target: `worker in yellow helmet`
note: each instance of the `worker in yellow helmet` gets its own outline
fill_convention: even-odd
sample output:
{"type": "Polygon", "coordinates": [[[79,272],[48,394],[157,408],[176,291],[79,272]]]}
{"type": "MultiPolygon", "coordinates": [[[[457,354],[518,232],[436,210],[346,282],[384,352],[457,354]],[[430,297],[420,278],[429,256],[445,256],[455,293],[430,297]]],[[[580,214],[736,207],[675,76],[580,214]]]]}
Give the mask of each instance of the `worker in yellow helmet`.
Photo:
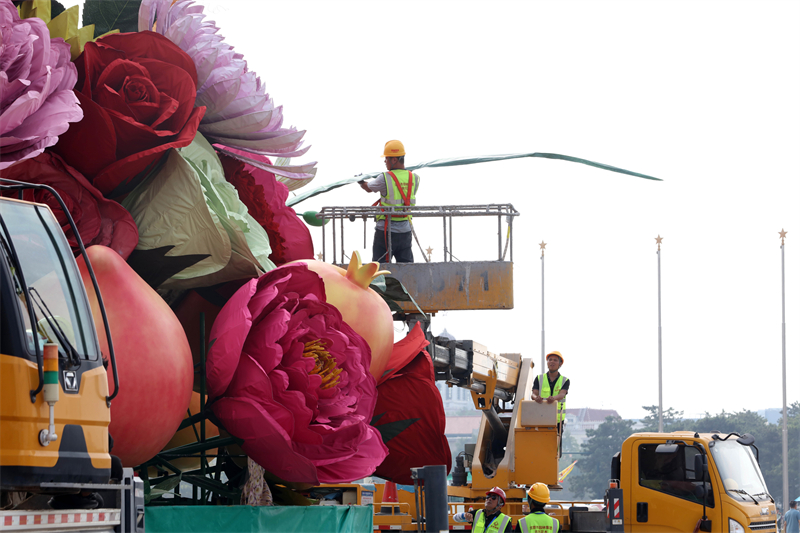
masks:
{"type": "MultiPolygon", "coordinates": [[[[403,144],[397,139],[386,142],[383,154],[387,171],[369,182],[365,180],[358,183],[367,193],[380,192],[381,198],[375,205],[398,208],[404,206],[410,207],[416,205],[416,195],[419,185],[419,176],[405,169],[404,163],[405,151],[403,144]]],[[[398,263],[413,263],[411,215],[398,214],[386,215],[381,214],[376,217],[376,229],[373,242],[373,254],[372,261],[391,263],[387,253],[389,241],[389,233],[391,233],[391,253],[398,263]]]]}
{"type": "Polygon", "coordinates": [[[523,518],[518,521],[515,531],[523,533],[558,533],[560,529],[560,523],[557,519],[548,515],[545,511],[545,506],[550,500],[550,492],[548,487],[543,483],[534,483],[527,492],[528,501],[531,512],[523,518]]]}
{"type": "Polygon", "coordinates": [[[511,529],[511,517],[501,512],[501,508],[504,506],[506,498],[505,491],[499,487],[495,486],[490,490],[486,492],[486,496],[484,508],[474,511],[471,507],[468,512],[458,513],[452,517],[455,522],[472,522],[472,533],[510,533],[511,529]]]}
{"type": "MultiPolygon", "coordinates": [[[[564,356],[558,351],[551,351],[546,357],[548,372],[537,376],[534,381],[532,395],[532,399],[538,403],[557,403],[557,418],[558,432],[559,436],[563,435],[564,424],[565,420],[565,400],[570,384],[570,380],[564,376],[560,374],[559,370],[564,362],[564,356]]],[[[559,439],[559,457],[561,457],[561,439],[559,439]]]]}

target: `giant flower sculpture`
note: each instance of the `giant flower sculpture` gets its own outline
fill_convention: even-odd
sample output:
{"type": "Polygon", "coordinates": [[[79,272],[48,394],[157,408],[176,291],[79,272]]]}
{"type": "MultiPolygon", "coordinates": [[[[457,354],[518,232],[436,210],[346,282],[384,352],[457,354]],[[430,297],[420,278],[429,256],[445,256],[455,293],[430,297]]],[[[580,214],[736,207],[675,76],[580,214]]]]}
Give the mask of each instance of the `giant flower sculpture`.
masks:
{"type": "Polygon", "coordinates": [[[56,144],[58,137],[68,129],[69,123],[81,120],[83,113],[72,90],[77,80],[77,70],[70,60],[70,46],[61,39],[51,39],[45,22],[35,18],[21,20],[16,8],[10,0],[0,0],[0,169],[4,169],[22,160],[35,157],[43,152],[45,148],[56,144]]]}
{"type": "MultiPolygon", "coordinates": [[[[85,177],[69,166],[57,155],[47,151],[34,158],[26,160],[4,171],[2,176],[14,180],[50,186],[59,194],[76,225],[84,246],[99,245],[109,247],[118,253],[123,259],[127,259],[137,244],[139,237],[137,227],[130,213],[118,203],[103,197],[98,190],[91,185],[85,177]]],[[[60,205],[48,191],[43,190],[29,189],[24,192],[23,199],[48,204],[56,217],[64,232],[73,251],[77,254],[81,252],[77,240],[60,205]]],[[[8,192],[7,196],[12,196],[13,192],[8,192]]]]}
{"type": "MultiPolygon", "coordinates": [[[[139,13],[139,31],[155,29],[189,54],[196,66],[198,79],[197,104],[207,108],[199,129],[210,142],[252,153],[287,158],[304,155],[309,147],[302,147],[305,131],[297,131],[295,127],[283,128],[282,106],[275,106],[259,77],[248,69],[247,62],[219,34],[214,22],[206,19],[202,7],[191,0],[142,0],[139,13]]],[[[313,164],[289,166],[267,164],[260,167],[284,177],[304,183],[312,179],[316,172],[313,164]]],[[[259,167],[261,161],[247,161],[259,167]]]]}
{"type": "Polygon", "coordinates": [[[196,72],[194,64],[187,54],[163,36],[147,31],[108,35],[94,43],[87,43],[83,53],[76,61],[79,77],[75,92],[84,108],[85,118],[63,135],[55,149],[64,160],[83,174],[107,197],[114,198],[128,194],[170,149],[189,145],[194,139],[204,108],[195,106],[196,72]]]}
{"type": "Polygon", "coordinates": [[[376,402],[376,382],[369,372],[371,354],[367,342],[345,323],[337,309],[326,303],[324,282],[304,264],[291,264],[275,269],[244,285],[224,306],[212,327],[207,366],[208,391],[213,411],[231,434],[244,440],[243,448],[250,457],[272,474],[287,482],[309,483],[350,481],[371,474],[389,453],[377,430],[369,425],[376,402]]]}
{"type": "MultiPolygon", "coordinates": [[[[225,152],[232,155],[219,154],[225,173],[226,179],[235,186],[241,199],[247,206],[249,211],[268,233],[272,252],[269,258],[278,265],[300,259],[308,259],[314,257],[313,242],[308,228],[292,208],[286,205],[289,189],[284,183],[278,181],[273,173],[234,158],[235,154],[246,156],[246,152],[232,149],[225,152]]],[[[262,162],[266,165],[271,164],[266,156],[253,154],[251,157],[262,162]]]]}

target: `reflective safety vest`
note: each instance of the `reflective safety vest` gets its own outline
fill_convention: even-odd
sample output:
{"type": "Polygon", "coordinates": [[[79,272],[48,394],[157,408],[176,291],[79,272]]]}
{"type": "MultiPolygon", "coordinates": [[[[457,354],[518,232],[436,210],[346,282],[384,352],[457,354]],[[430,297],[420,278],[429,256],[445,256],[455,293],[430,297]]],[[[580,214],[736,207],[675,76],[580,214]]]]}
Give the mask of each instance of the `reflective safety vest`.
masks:
{"type": "MultiPolygon", "coordinates": [[[[554,391],[550,391],[550,383],[546,374],[539,375],[539,389],[541,398],[545,398],[558,395],[560,393],[563,383],[567,381],[567,377],[560,375],[556,382],[554,391]]],[[[564,400],[557,402],[557,422],[560,423],[565,419],[565,398],[564,400]]]]}
{"type": "Polygon", "coordinates": [[[486,528],[485,523],[485,516],[484,511],[480,509],[476,512],[472,527],[472,533],[495,533],[505,531],[506,526],[512,518],[502,513],[501,513],[496,516],[486,528]]]}
{"type": "MultiPolygon", "coordinates": [[[[412,206],[416,205],[415,194],[418,188],[418,181],[414,175],[409,171],[401,169],[382,173],[386,182],[387,196],[381,196],[380,203],[381,207],[391,207],[412,206]]],[[[413,217],[409,215],[393,214],[391,217],[393,221],[398,221],[409,220],[413,217]]],[[[378,215],[375,220],[386,220],[386,215],[378,215]]]]}
{"type": "Polygon", "coordinates": [[[555,518],[548,515],[543,512],[535,512],[530,514],[529,514],[519,521],[521,531],[524,533],[558,533],[560,526],[559,521],[555,518]]]}

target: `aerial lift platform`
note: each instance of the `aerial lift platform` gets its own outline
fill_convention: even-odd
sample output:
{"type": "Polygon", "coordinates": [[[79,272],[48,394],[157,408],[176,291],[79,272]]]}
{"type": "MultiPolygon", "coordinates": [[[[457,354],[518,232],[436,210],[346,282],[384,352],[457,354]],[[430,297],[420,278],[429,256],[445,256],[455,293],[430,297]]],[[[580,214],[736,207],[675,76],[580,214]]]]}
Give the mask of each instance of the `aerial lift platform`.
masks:
{"type": "MultiPolygon", "coordinates": [[[[401,308],[407,314],[434,314],[441,311],[507,309],[513,309],[513,221],[520,213],[510,204],[487,204],[483,205],[439,206],[418,206],[397,208],[326,206],[316,216],[325,222],[329,221],[331,237],[327,236],[326,226],[322,225],[322,261],[328,259],[328,253],[332,250],[332,262],[347,267],[344,242],[346,222],[364,221],[364,248],[368,245],[367,228],[376,215],[398,212],[418,218],[441,218],[443,227],[442,260],[436,262],[422,254],[422,260],[414,263],[381,263],[381,270],[389,270],[392,277],[400,281],[415,301],[399,302],[401,308]],[[497,259],[479,261],[457,261],[453,255],[453,219],[463,217],[487,217],[497,219],[497,259]]],[[[392,247],[390,231],[387,236],[389,255],[392,247]]]]}

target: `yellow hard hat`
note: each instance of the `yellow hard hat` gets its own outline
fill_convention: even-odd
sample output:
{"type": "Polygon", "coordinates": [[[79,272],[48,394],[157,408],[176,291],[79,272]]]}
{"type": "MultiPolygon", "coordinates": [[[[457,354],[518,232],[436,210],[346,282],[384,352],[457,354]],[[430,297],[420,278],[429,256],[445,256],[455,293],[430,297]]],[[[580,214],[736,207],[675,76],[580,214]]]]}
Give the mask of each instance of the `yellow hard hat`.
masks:
{"type": "Polygon", "coordinates": [[[550,355],[555,355],[561,359],[561,363],[564,364],[564,358],[562,354],[558,351],[552,351],[550,352],[549,352],[545,358],[545,359],[549,358],[550,355]]]}
{"type": "Polygon", "coordinates": [[[528,497],[533,500],[540,503],[544,504],[549,503],[550,499],[550,492],[548,487],[543,483],[534,483],[530,488],[527,493],[528,497]]]}
{"type": "Polygon", "coordinates": [[[398,140],[389,140],[385,145],[383,157],[400,157],[405,156],[405,150],[403,144],[398,140]]]}

